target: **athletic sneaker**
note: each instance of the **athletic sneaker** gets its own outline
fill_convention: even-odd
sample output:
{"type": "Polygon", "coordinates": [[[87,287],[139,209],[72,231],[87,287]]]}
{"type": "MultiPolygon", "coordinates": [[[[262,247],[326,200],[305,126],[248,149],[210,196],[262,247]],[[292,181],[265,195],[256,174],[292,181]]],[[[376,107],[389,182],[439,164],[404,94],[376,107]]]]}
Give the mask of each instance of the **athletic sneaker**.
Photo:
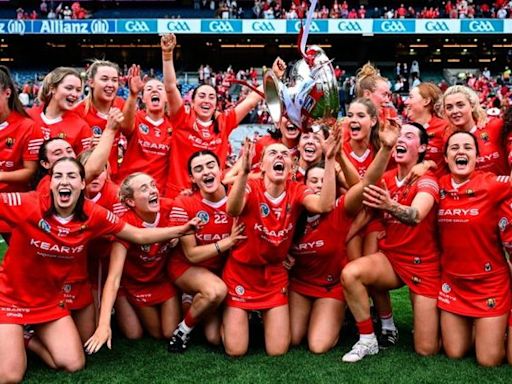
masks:
{"type": "Polygon", "coordinates": [[[362,340],[361,339],[353,346],[351,351],[350,351],[342,357],[342,362],[351,362],[349,363],[357,362],[361,360],[366,356],[370,355],[374,355],[379,352],[379,348],[378,343],[376,338],[372,339],[362,340]]]}
{"type": "Polygon", "coordinates": [[[190,341],[190,335],[185,335],[179,328],[174,331],[174,332],[170,340],[169,341],[168,347],[168,351],[172,353],[180,353],[184,352],[187,348],[188,344],[189,339],[190,341]]]}
{"type": "Polygon", "coordinates": [[[398,343],[399,337],[398,330],[391,330],[383,329],[381,333],[378,338],[378,342],[380,350],[381,349],[386,349],[394,346],[398,343]]]}

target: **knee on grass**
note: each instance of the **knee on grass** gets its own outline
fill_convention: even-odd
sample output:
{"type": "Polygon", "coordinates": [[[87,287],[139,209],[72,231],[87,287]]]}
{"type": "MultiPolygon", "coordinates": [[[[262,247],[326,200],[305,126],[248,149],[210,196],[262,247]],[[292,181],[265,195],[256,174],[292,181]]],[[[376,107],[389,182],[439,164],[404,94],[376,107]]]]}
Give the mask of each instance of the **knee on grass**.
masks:
{"type": "Polygon", "coordinates": [[[77,356],[76,358],[63,361],[57,361],[55,362],[58,369],[60,369],[70,373],[76,372],[82,370],[85,366],[85,356],[82,354],[81,356],[77,356]]]}
{"type": "Polygon", "coordinates": [[[0,372],[0,384],[9,383],[18,383],[23,381],[25,370],[5,369],[1,369],[0,372]]]}

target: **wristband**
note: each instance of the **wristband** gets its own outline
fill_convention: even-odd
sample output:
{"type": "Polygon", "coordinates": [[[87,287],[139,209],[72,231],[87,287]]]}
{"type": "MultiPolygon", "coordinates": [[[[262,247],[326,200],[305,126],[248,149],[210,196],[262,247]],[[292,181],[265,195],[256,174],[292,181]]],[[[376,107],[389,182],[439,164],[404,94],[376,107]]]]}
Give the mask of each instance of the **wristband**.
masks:
{"type": "Polygon", "coordinates": [[[219,242],[215,242],[214,244],[218,254],[220,255],[222,252],[218,243],[219,242]]]}

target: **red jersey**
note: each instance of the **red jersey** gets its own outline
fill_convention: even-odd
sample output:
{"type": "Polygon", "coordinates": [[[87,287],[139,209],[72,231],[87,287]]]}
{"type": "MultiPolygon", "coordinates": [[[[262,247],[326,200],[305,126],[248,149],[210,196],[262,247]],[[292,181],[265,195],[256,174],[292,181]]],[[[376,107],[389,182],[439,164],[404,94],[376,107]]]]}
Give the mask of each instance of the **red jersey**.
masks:
{"type": "Polygon", "coordinates": [[[372,145],[367,148],[363,155],[359,156],[354,152],[351,146],[350,141],[344,142],[343,149],[344,153],[356,169],[360,177],[363,178],[368,168],[373,160],[375,156],[375,151],[372,145]]]}
{"type": "Polygon", "coordinates": [[[498,236],[498,229],[499,209],[505,199],[511,196],[510,180],[508,176],[497,176],[490,172],[474,171],[468,180],[460,185],[455,185],[450,175],[443,176],[440,180],[440,201],[438,215],[438,221],[441,245],[443,251],[441,260],[443,273],[461,277],[484,277],[491,272],[499,272],[508,269],[498,236]]]}
{"type": "MultiPolygon", "coordinates": [[[[384,211],[383,221],[386,233],[385,237],[379,241],[379,247],[389,258],[398,263],[415,264],[417,270],[424,268],[430,270],[434,268],[438,270],[440,253],[437,241],[436,216],[436,207],[434,206],[423,220],[418,225],[408,225],[403,223],[389,213],[384,211]]],[[[437,204],[439,201],[439,187],[436,179],[430,172],[421,177],[412,185],[405,185],[397,179],[398,169],[384,173],[383,179],[392,199],[405,206],[410,206],[418,193],[423,192],[430,194],[437,204]]]]}
{"type": "Polygon", "coordinates": [[[72,111],[65,112],[62,116],[54,119],[50,119],[46,117],[41,107],[33,107],[27,111],[36,124],[36,127],[40,127],[45,140],[56,137],[66,140],[73,148],[77,155],[83,151],[89,149],[91,145],[91,140],[92,132],[87,122],[72,111]]]}
{"type": "Polygon", "coordinates": [[[248,180],[245,197],[246,201],[244,209],[239,218],[241,222],[245,223],[248,238],[235,247],[232,252],[232,257],[241,263],[256,265],[262,265],[278,263],[284,261],[291,244],[297,220],[302,210],[303,199],[314,192],[303,184],[291,181],[286,182],[285,191],[277,198],[271,197],[265,190],[263,178],[255,180],[248,180]]]}
{"type": "MultiPolygon", "coordinates": [[[[127,249],[127,255],[125,260],[122,278],[122,285],[128,287],[144,284],[161,282],[165,280],[165,268],[167,260],[167,255],[169,251],[169,242],[139,245],[126,242],[122,242],[123,246],[127,249]]],[[[122,217],[124,221],[136,227],[145,228],[160,228],[169,226],[169,222],[168,218],[171,207],[171,200],[167,199],[160,199],[160,210],[154,223],[149,223],[145,222],[131,209],[122,217]]]]}
{"type": "MultiPolygon", "coordinates": [[[[479,154],[476,166],[477,170],[494,173],[496,175],[505,175],[510,173],[510,168],[508,165],[508,154],[505,153],[505,149],[502,143],[503,119],[490,119],[484,127],[475,127],[470,132],[476,137],[479,150],[479,154]]],[[[449,130],[447,137],[454,130],[449,130]]]]}
{"type": "Polygon", "coordinates": [[[153,121],[144,111],[139,111],[136,115],[134,128],[131,134],[127,136],[128,144],[124,158],[115,179],[119,184],[127,176],[135,172],[145,172],[155,179],[158,189],[163,193],[166,183],[168,164],[170,153],[170,146],[172,129],[170,123],[166,118],[162,118],[157,121],[153,121]]]}
{"type": "MultiPolygon", "coordinates": [[[[36,127],[32,120],[24,117],[13,110],[4,122],[0,124],[0,172],[12,172],[23,168],[23,161],[38,161],[39,148],[43,142],[43,137],[41,132],[36,127]]],[[[0,192],[27,191],[29,188],[27,184],[8,183],[0,182],[0,192]]]]}
{"type": "MultiPolygon", "coordinates": [[[[87,122],[93,135],[101,135],[105,129],[107,122],[108,115],[97,111],[94,105],[86,100],[78,103],[74,110],[79,116],[87,122]]],[[[119,167],[118,158],[118,146],[120,135],[118,132],[115,137],[112,147],[108,162],[109,162],[111,175],[115,175],[117,172],[119,167]]],[[[121,97],[116,97],[113,102],[112,106],[121,110],[123,110],[124,105],[124,101],[121,97]]]]}
{"type": "Polygon", "coordinates": [[[11,241],[0,270],[0,311],[8,318],[12,317],[12,323],[31,323],[34,319],[31,312],[43,309],[53,310],[64,305],[62,288],[73,266],[77,263],[85,265],[87,245],[94,238],[109,234],[114,235],[123,229],[124,223],[111,212],[88,201],[84,201],[84,212],[88,217],[85,222],[64,220],[55,216],[43,217],[50,204],[49,198],[36,192],[28,193],[1,193],[0,198],[0,217],[13,225],[11,241]]]}
{"type": "Polygon", "coordinates": [[[304,234],[292,247],[290,252],[295,258],[295,264],[291,272],[291,279],[302,281],[308,284],[319,286],[331,286],[340,283],[340,276],[342,268],[347,262],[346,252],[345,239],[350,227],[352,220],[346,215],[344,205],[344,195],[336,201],[336,205],[333,211],[322,215],[308,216],[304,234]]]}
{"type": "Polygon", "coordinates": [[[431,120],[426,124],[424,126],[427,131],[428,137],[429,138],[425,160],[431,160],[435,162],[437,166],[435,173],[438,178],[446,173],[446,164],[444,160],[444,138],[448,125],[447,121],[436,116],[432,116],[431,120]]]}
{"type": "MultiPolygon", "coordinates": [[[[191,196],[179,196],[175,201],[170,216],[170,220],[171,226],[177,226],[185,224],[194,217],[200,218],[204,226],[199,231],[195,232],[195,238],[198,246],[208,244],[214,243],[222,239],[229,237],[233,223],[233,219],[226,212],[226,197],[217,202],[212,202],[204,199],[198,192],[191,196]]],[[[221,271],[225,260],[227,256],[227,252],[213,257],[196,264],[192,264],[186,257],[181,247],[177,247],[171,257],[176,258],[191,265],[203,267],[217,273],[221,271]]]]}
{"type": "Polygon", "coordinates": [[[237,126],[235,109],[230,109],[218,115],[215,120],[219,133],[214,133],[214,122],[205,127],[197,121],[195,112],[191,109],[182,106],[171,121],[174,128],[171,143],[172,152],[170,157],[169,172],[167,178],[166,196],[175,196],[184,189],[191,188],[191,182],[188,173],[187,165],[190,156],[194,153],[201,150],[211,150],[219,157],[220,163],[220,168],[224,169],[229,146],[229,137],[232,132],[237,126]]]}

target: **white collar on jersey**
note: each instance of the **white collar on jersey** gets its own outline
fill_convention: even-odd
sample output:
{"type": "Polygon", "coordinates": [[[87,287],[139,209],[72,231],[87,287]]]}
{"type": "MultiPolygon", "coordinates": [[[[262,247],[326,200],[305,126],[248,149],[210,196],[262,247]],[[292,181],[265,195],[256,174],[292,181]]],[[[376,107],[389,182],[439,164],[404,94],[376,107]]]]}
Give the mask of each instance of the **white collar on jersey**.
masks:
{"type": "Polygon", "coordinates": [[[395,181],[398,188],[400,188],[404,186],[405,184],[406,178],[405,178],[401,180],[398,179],[398,176],[395,176],[395,181]]]}
{"type": "Polygon", "coordinates": [[[277,197],[272,197],[269,193],[265,191],[264,194],[265,197],[271,202],[275,205],[277,205],[281,203],[284,199],[286,195],[286,191],[283,191],[282,194],[277,197]]]}
{"type": "Polygon", "coordinates": [[[8,127],[9,123],[6,121],[4,121],[4,122],[0,124],[0,130],[2,130],[8,127]]]}
{"type": "Polygon", "coordinates": [[[102,195],[102,194],[103,193],[99,192],[92,198],[87,200],[90,200],[92,202],[97,203],[100,199],[102,195]]]}
{"type": "Polygon", "coordinates": [[[475,125],[472,129],[471,128],[469,132],[472,134],[475,134],[476,130],[477,132],[478,127],[476,126],[475,125]]]}
{"type": "Polygon", "coordinates": [[[307,223],[311,223],[315,221],[320,218],[321,215],[319,214],[318,214],[311,216],[307,216],[307,223]]]}
{"type": "Polygon", "coordinates": [[[142,225],[145,228],[154,228],[158,226],[160,218],[160,212],[158,212],[155,221],[153,223],[143,222],[142,225]]]}
{"type": "Polygon", "coordinates": [[[358,156],[353,150],[350,154],[350,156],[358,161],[358,162],[362,162],[366,160],[370,154],[370,152],[371,152],[369,148],[367,148],[364,153],[360,156],[358,156]]]}
{"type": "Polygon", "coordinates": [[[215,209],[217,209],[219,208],[226,203],[227,199],[227,195],[220,200],[216,202],[213,202],[204,198],[202,200],[203,203],[215,209]]]}
{"type": "Polygon", "coordinates": [[[465,182],[460,183],[456,183],[454,179],[452,177],[451,179],[451,183],[452,187],[456,190],[462,186],[470,181],[469,179],[464,181],[465,182]]]}
{"type": "Polygon", "coordinates": [[[205,122],[200,120],[196,118],[196,123],[202,127],[205,128],[209,128],[212,123],[213,120],[210,120],[205,122]]]}
{"type": "Polygon", "coordinates": [[[104,120],[108,120],[108,114],[103,113],[99,111],[96,111],[96,115],[102,119],[104,120]]]}
{"type": "Polygon", "coordinates": [[[41,112],[40,116],[44,123],[48,125],[50,125],[55,124],[62,121],[62,116],[56,117],[58,118],[51,119],[47,117],[44,113],[45,112],[41,112]]]}
{"type": "Polygon", "coordinates": [[[73,214],[69,216],[64,218],[65,217],[56,216],[58,215],[53,215],[54,219],[56,220],[61,224],[67,224],[73,220],[74,215],[73,214]]]}
{"type": "Polygon", "coordinates": [[[164,121],[163,117],[156,121],[151,119],[149,116],[145,116],[145,119],[152,124],[152,125],[157,127],[161,125],[164,121]]]}

